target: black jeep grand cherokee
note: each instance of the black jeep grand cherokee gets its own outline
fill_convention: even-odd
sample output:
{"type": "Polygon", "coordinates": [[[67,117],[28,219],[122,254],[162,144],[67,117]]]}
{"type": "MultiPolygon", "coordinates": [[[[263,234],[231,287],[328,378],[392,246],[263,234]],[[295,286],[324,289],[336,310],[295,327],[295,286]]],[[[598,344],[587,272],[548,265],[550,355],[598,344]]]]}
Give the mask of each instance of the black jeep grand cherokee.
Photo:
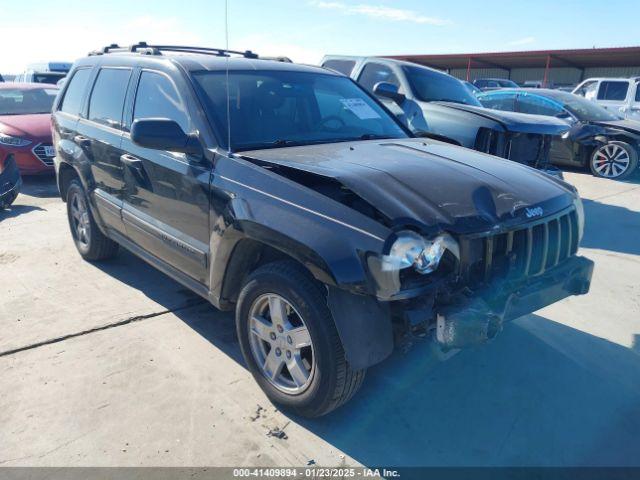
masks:
{"type": "Polygon", "coordinates": [[[261,60],[253,54],[198,48],[139,45],[123,49],[114,45],[77,62],[53,109],[58,188],[67,205],[72,236],[81,255],[89,261],[111,258],[122,245],[222,309],[235,309],[238,336],[244,357],[257,382],[272,400],[310,417],[325,414],[349,399],[362,383],[366,369],[391,354],[396,334],[431,333],[444,349],[465,347],[494,337],[505,322],[570,296],[588,292],[593,263],[576,255],[584,224],[581,201],[572,186],[520,164],[436,141],[415,138],[374,98],[349,79],[318,68],[261,60]]]}

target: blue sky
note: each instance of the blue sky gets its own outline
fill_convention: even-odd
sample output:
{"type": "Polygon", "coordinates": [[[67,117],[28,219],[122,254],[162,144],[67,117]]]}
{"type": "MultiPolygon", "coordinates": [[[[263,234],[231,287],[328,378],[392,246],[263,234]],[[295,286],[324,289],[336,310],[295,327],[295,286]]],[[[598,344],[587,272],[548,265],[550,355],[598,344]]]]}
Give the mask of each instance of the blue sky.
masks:
{"type": "MultiPolygon", "coordinates": [[[[459,53],[490,51],[627,46],[640,44],[637,26],[638,0],[574,0],[490,3],[464,0],[446,1],[390,0],[273,0],[269,1],[229,0],[229,38],[231,48],[250,49],[265,55],[286,55],[299,62],[317,63],[325,53],[346,54],[459,53]]],[[[13,73],[20,71],[26,63],[45,60],[73,60],[100,46],[114,42],[125,44],[141,40],[157,43],[197,44],[211,46],[224,46],[224,0],[167,1],[159,0],[62,1],[28,0],[13,2],[5,0],[0,18],[0,72],[13,73]]]]}

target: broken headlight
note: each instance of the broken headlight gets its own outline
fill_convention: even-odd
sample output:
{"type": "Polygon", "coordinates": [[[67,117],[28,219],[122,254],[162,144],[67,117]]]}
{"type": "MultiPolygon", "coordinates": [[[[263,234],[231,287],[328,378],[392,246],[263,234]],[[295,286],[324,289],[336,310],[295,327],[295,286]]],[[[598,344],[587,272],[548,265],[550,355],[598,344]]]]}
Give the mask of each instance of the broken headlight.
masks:
{"type": "Polygon", "coordinates": [[[378,285],[378,297],[383,299],[392,297],[402,290],[403,286],[400,272],[412,268],[419,276],[432,274],[437,271],[444,256],[447,251],[459,259],[460,255],[458,243],[449,234],[441,234],[432,239],[428,239],[412,231],[402,231],[396,234],[396,238],[389,250],[388,254],[380,256],[373,256],[369,258],[369,267],[378,285]]]}
{"type": "Polygon", "coordinates": [[[431,273],[437,269],[447,247],[446,246],[447,241],[443,235],[439,236],[432,240],[428,240],[416,233],[411,231],[397,233],[398,238],[393,244],[390,249],[389,254],[382,257],[382,270],[387,271],[401,270],[412,267],[418,272],[422,274],[427,274],[431,273]]]}

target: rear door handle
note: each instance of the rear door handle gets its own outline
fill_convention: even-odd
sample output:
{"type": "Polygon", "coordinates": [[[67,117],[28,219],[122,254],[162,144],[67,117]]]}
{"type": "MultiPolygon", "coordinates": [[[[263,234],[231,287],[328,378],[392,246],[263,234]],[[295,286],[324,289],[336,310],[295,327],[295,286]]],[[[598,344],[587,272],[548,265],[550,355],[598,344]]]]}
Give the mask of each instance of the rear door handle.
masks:
{"type": "Polygon", "coordinates": [[[89,146],[91,141],[89,138],[81,135],[76,135],[74,138],[75,143],[76,143],[82,147],[89,146]]]}

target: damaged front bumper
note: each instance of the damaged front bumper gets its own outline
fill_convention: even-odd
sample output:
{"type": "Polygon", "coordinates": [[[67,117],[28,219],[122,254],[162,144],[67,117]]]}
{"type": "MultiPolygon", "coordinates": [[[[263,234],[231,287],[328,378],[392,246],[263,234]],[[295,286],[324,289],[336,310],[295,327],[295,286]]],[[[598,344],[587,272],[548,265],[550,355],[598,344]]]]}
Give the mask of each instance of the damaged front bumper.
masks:
{"type": "Polygon", "coordinates": [[[462,348],[485,342],[496,336],[502,329],[503,323],[536,311],[572,295],[582,295],[588,293],[592,277],[594,262],[583,257],[573,257],[562,264],[537,277],[532,278],[524,284],[514,287],[506,281],[493,283],[483,291],[476,292],[471,296],[460,295],[456,302],[444,307],[435,307],[436,319],[436,340],[445,349],[462,348]]]}
{"type": "Polygon", "coordinates": [[[0,209],[11,205],[17,196],[22,184],[22,180],[17,166],[14,159],[10,157],[5,161],[4,166],[0,171],[0,209]]]}

